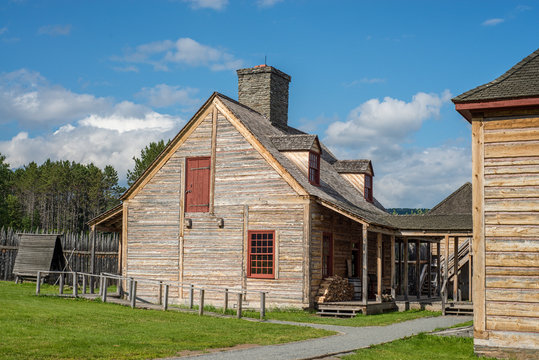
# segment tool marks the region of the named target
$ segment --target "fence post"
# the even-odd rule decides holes
[[[204,293],[205,293],[204,289],[200,289],[200,297],[199,302],[200,300],[199,307],[199,315],[202,316],[204,311]]]
[[[37,273],[36,291],[36,295],[40,295],[41,276],[41,272],[39,270]]]
[[[101,275],[99,275],[99,296],[102,296],[103,282],[103,276]]]
[[[73,288],[73,295],[76,299],[78,296],[78,276],[77,272],[73,272],[72,274],[73,280],[72,278]]]
[[[237,294],[237,317],[239,320],[242,316],[242,294],[241,292]]]
[[[133,280],[132,279],[132,284],[131,307],[134,308],[135,308],[136,304],[136,295],[137,281]]]
[[[223,313],[224,311],[225,315],[228,308],[228,289],[225,289],[224,302]]]
[[[82,276],[82,294],[86,294],[87,292],[87,277],[84,273]]]
[[[95,280],[93,274],[89,276],[90,286],[90,294],[94,294],[95,282]]]
[[[189,308],[192,309],[193,309],[193,305],[194,291],[194,287],[191,283],[189,290]]]
[[[161,281],[159,281],[158,296],[158,305],[162,305],[162,290],[163,282]]]
[[[265,316],[265,297],[266,293],[265,292],[261,292],[260,295],[260,319],[263,320]]]
[[[123,298],[123,292],[124,294],[123,287],[123,282],[121,277],[118,277],[117,280],[117,292],[119,297],[122,298]]]
[[[129,295],[128,297],[130,301],[132,298],[133,286],[134,280],[131,276],[131,278],[129,278]]]
[[[59,294],[63,295],[64,285],[64,274],[62,273],[60,273],[59,284]]]
[[[102,302],[104,302],[104,304],[107,300],[107,279],[105,275],[103,278],[103,283],[102,298]]]
[[[170,285],[166,284],[164,286],[164,294],[163,309],[165,312],[168,308],[168,300],[169,290],[169,286]]]

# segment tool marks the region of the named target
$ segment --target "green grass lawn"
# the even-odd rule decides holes
[[[365,360],[410,360],[425,359],[448,360],[457,360],[472,359],[477,360],[477,356],[473,353],[473,338],[467,338],[447,336],[447,337],[424,334],[419,335],[404,339],[394,341],[389,343],[373,346],[369,348],[359,350],[353,354],[341,358],[347,360],[354,360],[358,359]],[[481,359],[489,360],[486,357]]]
[[[98,358],[111,359],[142,359],[172,356],[187,350],[195,351],[236,346],[242,344],[254,344],[265,345],[295,341],[334,334],[328,331],[304,327],[252,322],[243,320],[218,318],[207,316],[200,317],[194,314],[137,309],[96,301],[45,296],[35,296],[35,284],[27,283],[20,285],[0,281],[0,359],[70,359],[75,358],[94,359]],[[45,285],[41,288],[43,293],[57,293],[58,288]]]

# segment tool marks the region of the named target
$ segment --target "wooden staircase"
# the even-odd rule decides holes
[[[473,315],[473,303],[468,301],[458,301],[454,302],[448,302],[445,306],[445,314],[448,315]]]

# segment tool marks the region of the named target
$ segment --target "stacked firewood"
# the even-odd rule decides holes
[[[354,289],[353,285],[349,284],[348,280],[336,275],[331,277],[325,278],[320,285],[317,297],[315,299],[317,303],[331,302],[342,301],[349,301],[353,299],[354,293]]]

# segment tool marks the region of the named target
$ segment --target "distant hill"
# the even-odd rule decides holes
[[[386,211],[391,214],[396,215],[404,215],[419,214],[423,214],[427,213],[430,209],[426,208],[387,208]]]

